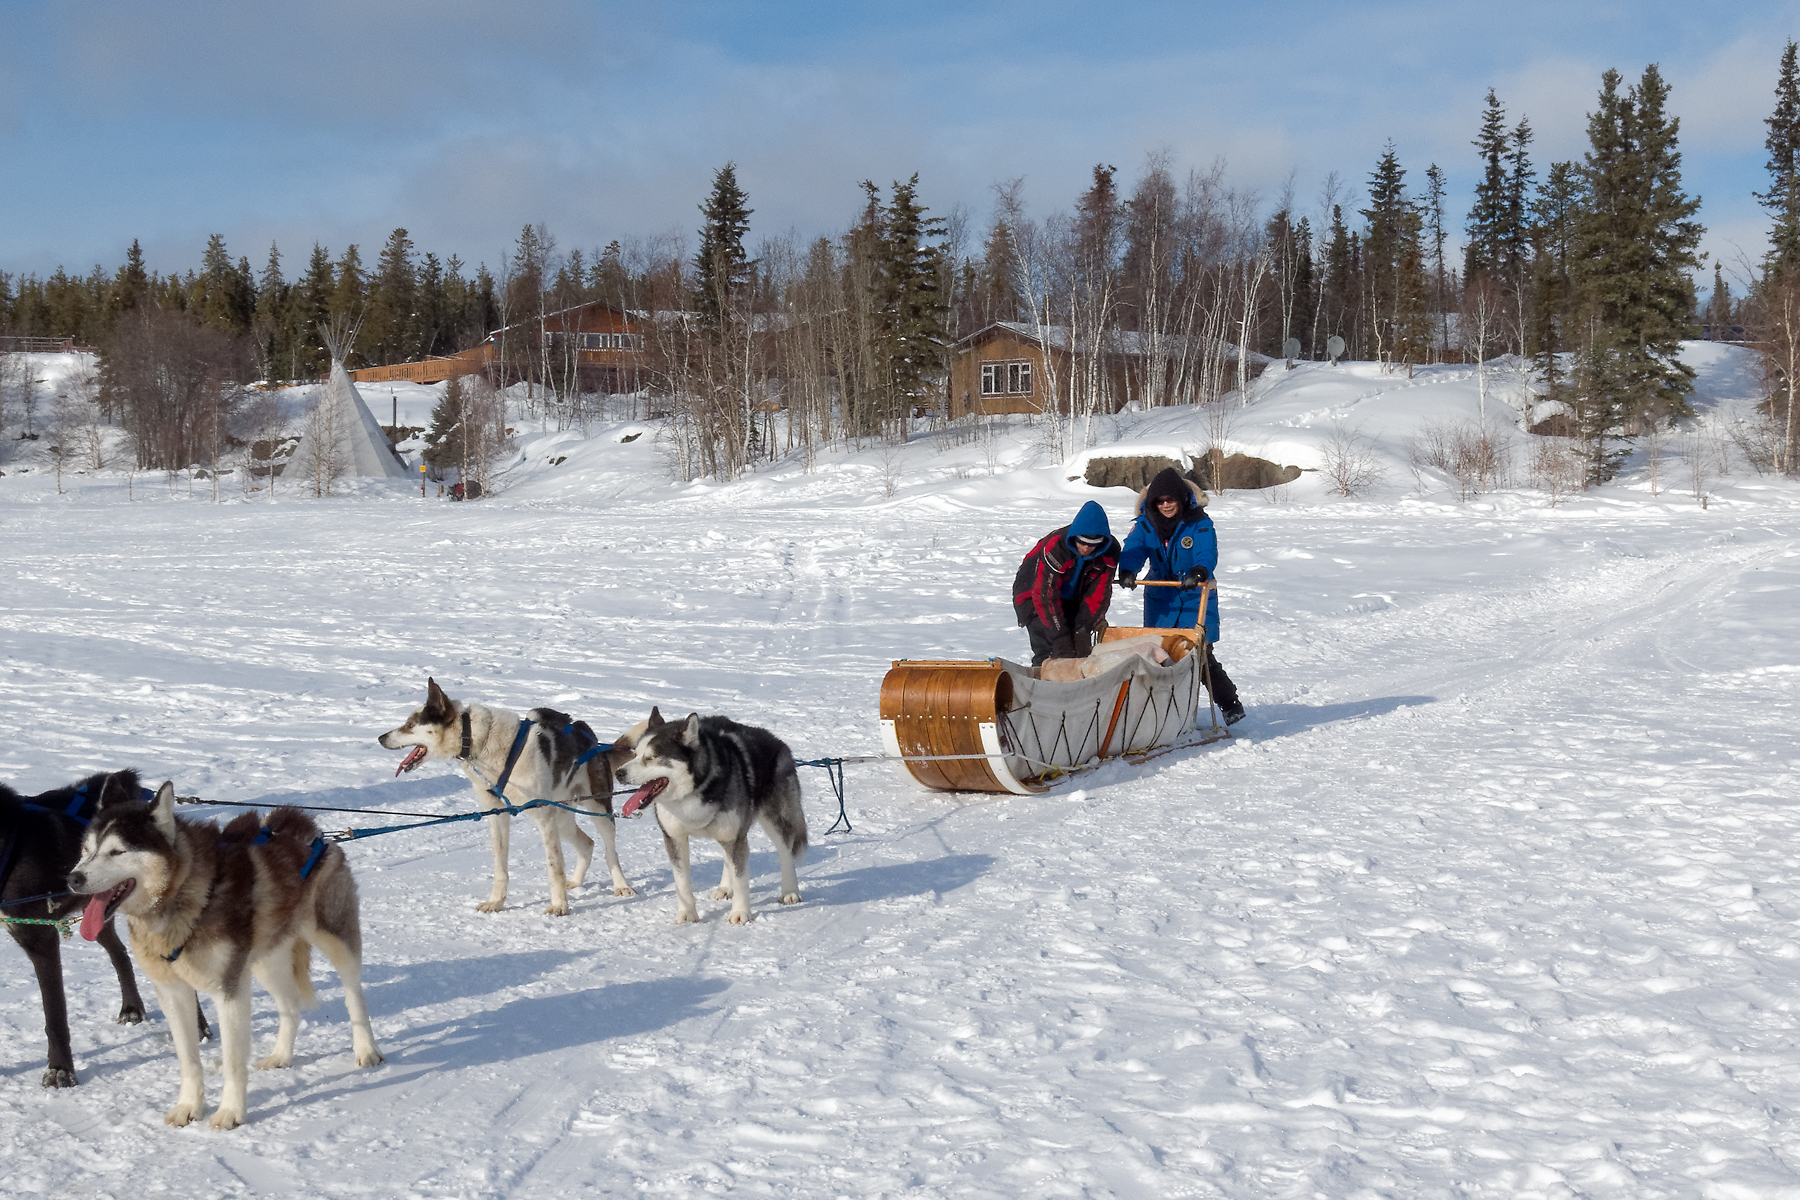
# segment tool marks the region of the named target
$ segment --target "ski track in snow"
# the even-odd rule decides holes
[[[349,846],[362,891],[369,1000],[386,1065],[354,1068],[341,992],[324,962],[292,1071],[252,1073],[249,1126],[230,1135],[161,1125],[177,1076],[161,1020],[123,1028],[104,956],[79,941],[64,944],[80,1089],[45,1093],[38,990],[16,951],[0,994],[0,1137],[14,1194],[531,1196],[561,1194],[852,1196],[1800,1196],[1795,810],[1800,554],[1792,503],[1729,511],[1466,509],[1416,502],[1291,507],[1231,496],[1213,506],[1223,540],[1224,660],[1252,712],[1235,741],[1134,767],[1111,764],[1041,798],[928,794],[881,765],[848,768],[853,834],[823,836],[835,813],[822,772],[802,770],[813,836],[798,908],[775,905],[773,848],[752,835],[753,924],[725,926],[726,902],[701,899],[702,923],[675,927],[672,879],[652,824],[620,823],[621,857],[640,896],[615,899],[591,877],[568,919],[547,919],[541,849],[521,824],[507,911],[476,914],[490,875],[487,837],[469,824]],[[876,752],[876,695],[889,659],[1024,653],[1007,598],[1018,553],[1073,508],[1061,499],[960,516],[941,499],[759,506],[726,489],[691,497],[449,506],[387,498],[226,506],[92,494],[0,509],[9,602],[0,619],[5,777],[28,792],[122,764],[211,798],[464,811],[468,788],[449,770],[398,780],[374,739],[422,699],[428,673],[462,698],[570,709],[607,735],[646,713],[720,712],[775,729],[801,758]],[[257,992],[257,1044],[273,1037],[273,1007]],[[695,875],[709,885],[719,854],[706,845]]]

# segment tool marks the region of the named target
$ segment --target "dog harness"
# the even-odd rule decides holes
[[[56,813],[85,827],[91,823],[92,815],[90,811],[87,780],[76,787],[69,803],[63,809],[59,810],[25,802],[20,806],[29,811],[44,813]],[[154,793],[148,793],[147,789],[139,788],[141,792],[153,797]]]
[[[563,730],[564,734],[574,734],[586,740],[592,739],[595,743],[575,760],[573,767],[579,767],[598,755],[608,752],[614,748],[613,744],[601,744],[585,722],[573,721]]]
[[[502,770],[497,780],[487,791],[506,803],[504,789],[522,753],[534,721],[526,718],[520,720],[519,727]],[[470,759],[473,751],[469,712],[465,711],[461,716],[461,748],[457,758],[464,760]]]
[[[75,822],[85,828],[91,823],[92,813],[87,792],[87,780],[76,786],[69,804],[60,810],[22,801],[19,806],[26,811],[59,815]],[[0,847],[0,894],[10,876],[21,830],[14,828],[7,833],[4,845]],[[37,900],[53,900],[72,894],[65,890],[3,902],[8,906],[22,904]],[[149,789],[139,786],[140,797],[147,801],[153,800],[155,793]],[[103,785],[101,791],[102,796],[105,790]],[[97,802],[100,797],[92,798]]]
[[[315,868],[327,845],[324,835],[318,835],[309,847],[310,853],[299,871],[302,880],[306,879]],[[267,825],[260,827],[257,836],[248,844],[253,845],[263,845],[272,839],[272,832]],[[166,962],[172,963],[178,960],[185,948],[185,943],[163,957]],[[210,887],[207,900],[210,901]],[[206,908],[203,901],[202,912]]]
[[[76,786],[69,804],[60,810],[21,801],[20,807],[27,811],[41,813],[56,813],[85,827],[91,823],[87,780]],[[0,849],[0,889],[3,889],[12,869],[20,831],[15,828],[8,833],[4,847]]]

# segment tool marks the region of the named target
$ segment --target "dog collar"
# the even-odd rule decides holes
[[[472,743],[471,724],[469,712],[465,710],[461,715],[460,721],[461,735],[461,745],[458,759],[468,760],[472,754]]]

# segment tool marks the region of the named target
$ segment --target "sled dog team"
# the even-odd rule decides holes
[[[75,1085],[56,926],[80,908],[81,935],[106,947],[122,987],[121,1023],[142,1022],[144,1009],[112,918],[124,914],[135,956],[156,989],[180,1062],[180,1091],[166,1122],[188,1125],[205,1106],[199,1042],[210,1035],[196,993],[211,993],[219,1011],[225,1086],[210,1124],[228,1130],[245,1120],[251,1025],[250,979],[260,982],[275,1000],[279,1021],[274,1050],[258,1068],[290,1066],[301,1009],[314,1001],[309,962],[315,946],[331,961],[343,985],[358,1066],[380,1063],[361,987],[361,936],[356,886],[344,854],[296,807],[242,815],[226,824],[177,820],[171,783],[148,794],[133,771],[118,771],[26,800],[0,783],[0,913],[37,972],[50,1044],[44,1086]],[[407,751],[395,774],[434,759],[458,763],[487,811],[509,804],[508,796],[553,803],[528,810],[542,834],[550,887],[549,915],[568,914],[568,889],[584,884],[594,845],[571,810],[595,814],[615,895],[634,895],[618,860],[612,808],[613,781],[635,787],[620,816],[654,807],[676,884],[678,924],[699,920],[690,873],[690,838],[708,836],[724,848],[723,874],[711,897],[731,900],[730,924],[749,921],[748,831],[758,823],[779,851],[782,904],[801,900],[794,864],[809,844],[795,761],[787,745],[768,731],[713,716],[666,722],[657,710],[605,747],[586,724],[552,708],[534,708],[525,715],[448,697],[431,679],[425,704],[378,740],[384,748]],[[1204,492],[1172,470],[1162,471],[1140,495],[1137,521],[1124,546],[1112,538],[1104,510],[1094,501],[1028,552],[1015,580],[1014,608],[1033,648],[1034,664],[1088,656],[1107,609],[1111,586],[1178,580],[1182,595],[1146,595],[1145,627],[1203,626],[1208,643],[1218,640],[1215,596],[1202,616],[1190,594],[1216,570],[1217,550]],[[482,912],[501,911],[508,893],[509,820],[489,820],[495,876]],[[1232,724],[1245,715],[1230,679],[1210,654],[1208,688]],[[564,843],[575,847],[574,871],[567,871]]]
[[[357,1065],[381,1063],[361,987],[362,951],[357,888],[344,853],[298,808],[245,813],[226,824],[176,818],[173,784],[148,792],[133,771],[118,771],[27,799],[0,783],[0,916],[34,964],[50,1039],[44,1086],[75,1085],[56,925],[78,912],[81,936],[108,949],[123,994],[120,1023],[142,1022],[145,1011],[112,919],[123,914],[137,963],[150,978],[170,1028],[180,1066],[180,1089],[166,1122],[188,1125],[205,1107],[199,1041],[211,1036],[196,995],[209,993],[217,1004],[225,1086],[210,1125],[227,1130],[244,1122],[251,1037],[250,981],[258,981],[274,1000],[279,1020],[274,1051],[256,1063],[260,1070],[291,1065],[301,1009],[314,1004],[309,962],[315,946],[331,963],[343,986]],[[594,849],[569,808],[596,814],[615,896],[635,895],[620,866],[611,816],[613,781],[636,788],[621,810],[628,817],[653,807],[674,873],[678,924],[699,920],[690,874],[690,838],[708,836],[724,848],[723,876],[711,897],[731,900],[730,924],[749,921],[748,832],[759,824],[779,851],[782,904],[801,901],[795,865],[809,843],[795,761],[787,745],[768,731],[712,715],[665,722],[657,709],[605,748],[586,725],[555,709],[533,708],[524,718],[500,708],[451,699],[430,679],[426,703],[378,742],[407,752],[396,774],[435,759],[455,762],[467,776],[483,809],[501,808],[507,795],[564,805],[529,810],[543,835],[551,893],[548,915],[568,914],[568,888],[582,886]],[[480,912],[500,911],[508,893],[509,820],[492,819],[494,881]],[[564,842],[575,847],[574,871],[566,871]]]

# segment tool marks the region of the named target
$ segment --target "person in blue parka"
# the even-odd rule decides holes
[[[1119,584],[1129,590],[1138,586],[1138,571],[1145,570],[1144,579],[1180,581],[1181,588],[1144,588],[1144,627],[1191,628],[1200,622],[1200,585],[1213,577],[1218,558],[1217,540],[1212,521],[1205,511],[1206,494],[1172,467],[1161,471],[1140,495],[1136,522],[1123,544],[1119,562]],[[1214,654],[1208,653],[1208,671],[1212,694],[1229,726],[1245,716],[1236,688]],[[1204,621],[1205,636],[1210,647],[1220,636],[1216,589],[1209,592]]]

